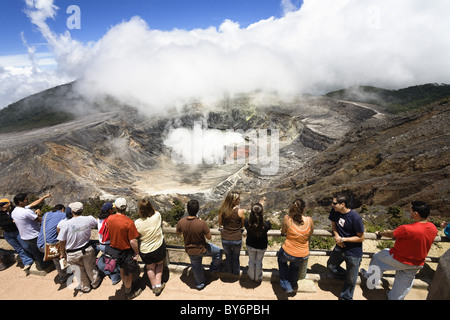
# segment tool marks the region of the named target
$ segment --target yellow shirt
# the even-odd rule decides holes
[[[310,217],[303,217],[304,224],[300,226],[296,226],[293,222],[286,233],[286,239],[284,245],[282,246],[284,251],[290,255],[296,257],[305,257],[309,255],[309,238],[312,232],[311,224],[312,218]]]
[[[152,216],[144,219],[140,218],[135,221],[136,228],[140,235],[139,240],[139,248],[140,252],[145,253],[149,253],[154,251],[159,248],[162,244],[164,239],[161,225],[162,219],[160,214],[157,210]]]

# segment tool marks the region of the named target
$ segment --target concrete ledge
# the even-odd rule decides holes
[[[315,285],[320,282],[329,283],[339,285],[343,283],[343,280],[337,279],[331,275],[326,273],[316,274],[312,273],[308,273],[305,279],[298,282],[299,287],[298,292],[316,292]],[[171,263],[167,265],[170,272],[179,274],[190,271],[191,267],[189,263]],[[279,281],[278,269],[273,269],[270,271],[263,271],[263,281]],[[429,287],[428,283],[419,279],[414,280],[413,288],[418,289],[422,289],[427,290]],[[381,283],[392,287],[394,281],[394,277],[386,277],[386,276],[381,279]],[[220,277],[230,275],[224,272],[215,273]],[[357,285],[361,285],[361,278],[358,276]],[[245,273],[245,269],[241,269],[240,276],[241,276]],[[208,270],[208,266],[204,264],[205,270]],[[381,285],[379,288],[380,289],[384,288]]]
[[[447,251],[440,259],[436,272],[430,285],[429,292],[426,300],[450,300],[450,250]]]
[[[311,280],[305,279],[298,281],[298,285],[297,292],[316,293],[317,291],[315,282]]]
[[[298,281],[298,285],[297,292],[302,292],[313,293],[317,292],[316,288],[316,284],[314,280],[308,278]],[[168,268],[171,273],[176,273],[181,274],[186,272],[189,274],[191,268],[190,264],[184,263],[180,264],[169,264]],[[275,281],[273,280],[279,281],[278,274],[278,270],[271,271],[263,271],[263,281]],[[235,276],[225,272],[218,272],[214,274],[219,277],[225,277],[229,276],[231,277]],[[245,269],[241,269],[239,275],[240,277],[246,274]],[[208,267],[206,266],[205,270],[207,271]],[[143,266],[141,266],[142,271]]]

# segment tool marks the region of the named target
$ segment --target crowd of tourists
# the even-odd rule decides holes
[[[77,282],[76,290],[86,293],[99,287],[105,278],[109,278],[114,285],[122,282],[126,299],[133,299],[142,292],[142,287],[133,287],[133,274],[139,273],[139,258],[144,264],[154,295],[159,296],[165,287],[162,276],[167,250],[162,227],[162,216],[154,207],[149,199],[140,200],[137,207],[139,218],[134,221],[127,215],[128,202],[123,197],[103,204],[98,218],[83,215],[84,208],[82,202],[73,202],[66,206],[58,204],[52,210],[42,215],[38,207],[51,193],[29,204],[28,194],[23,193],[15,196],[12,203],[9,199],[0,199],[0,225],[5,239],[15,250],[26,272],[34,262],[40,270],[57,270],[57,282],[63,283],[74,274]],[[240,275],[240,252],[243,245],[243,231],[247,230],[245,243],[249,258],[247,274],[255,283],[263,280],[263,258],[268,246],[268,232],[273,226],[264,217],[265,199],[252,203],[248,214],[240,204],[240,192],[229,192],[219,210],[219,220],[222,247],[210,243],[212,236],[209,226],[198,215],[200,204],[195,198],[186,203],[186,216],[179,220],[176,226],[176,234],[182,236],[187,254],[190,260],[196,288],[201,291],[206,284],[202,257],[211,256],[210,273],[222,271]],[[415,276],[424,265],[425,259],[437,234],[437,229],[428,219],[430,208],[425,202],[413,201],[410,207],[410,213],[414,223],[375,233],[380,236],[395,238],[394,246],[374,254],[368,270],[377,270],[382,275],[385,270],[396,270],[395,281],[388,295],[388,299],[403,300],[412,287]],[[358,274],[367,279],[371,274],[360,268],[364,235],[364,226],[360,215],[349,207],[346,195],[335,195],[329,217],[334,239],[336,244],[327,262],[327,268],[333,276],[344,279],[344,285],[339,297],[344,300],[352,300]],[[280,285],[285,292],[292,293],[298,288],[298,281],[306,278],[310,246],[309,242],[314,230],[313,218],[306,216],[306,203],[301,199],[296,199],[289,207],[282,223],[281,232],[285,239],[277,254]],[[98,240],[92,241],[92,229],[98,231]],[[0,271],[6,267],[0,260]],[[224,254],[227,263],[221,263]],[[345,269],[341,266],[345,261]]]

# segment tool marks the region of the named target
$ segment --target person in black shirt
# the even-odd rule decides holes
[[[348,207],[348,198],[344,195],[338,195],[333,198],[332,207],[329,218],[332,224],[332,232],[336,245],[331,253],[326,266],[333,276],[340,277],[344,277],[344,286],[340,294],[340,300],[352,300],[361,262],[363,252],[362,249],[362,244],[364,240],[364,225],[362,219],[358,213]],[[346,265],[346,269],[339,266],[345,261]]]
[[[262,281],[262,268],[263,264],[262,261],[268,245],[268,240],[267,233],[271,228],[271,223],[268,221],[264,221],[263,216],[263,207],[264,199],[257,203],[252,205],[251,211],[249,217],[244,221],[244,225],[247,231],[246,245],[249,256],[249,264],[247,273],[251,279],[258,282]]]

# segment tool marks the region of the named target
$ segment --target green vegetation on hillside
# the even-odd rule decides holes
[[[73,83],[68,84],[49,89],[21,100],[12,104],[5,108],[0,110],[0,133],[17,132],[47,127],[71,121],[77,118],[69,111],[71,106],[82,101],[82,97],[75,94],[72,90]],[[443,103],[450,100],[450,85],[444,84],[425,84],[397,90],[388,90],[380,88],[368,86],[356,86],[328,93],[326,96],[333,98],[374,104],[382,106],[386,112],[394,113],[398,113],[415,109],[443,99]],[[110,98],[105,103],[109,106],[118,104],[114,99]],[[247,120],[253,119],[253,114],[249,114]]]
[[[72,83],[58,86],[28,97],[14,103],[0,110],[0,133],[17,132],[47,127],[63,123],[73,120],[76,116],[60,107],[65,105],[70,106],[76,98],[71,92],[72,88]]]
[[[67,122],[75,119],[75,116],[66,112],[53,110],[45,108],[41,109],[35,108],[25,112],[18,112],[11,107],[11,106],[1,110],[0,129],[0,133],[17,132],[36,129],[55,125]]]
[[[349,88],[336,91],[326,94],[327,97],[358,102],[368,103],[383,106],[387,112],[394,113],[398,113],[416,109],[429,104],[443,99],[450,100],[450,85],[446,84],[438,84],[434,83],[415,86],[397,90],[388,90],[380,88],[368,86],[354,86]]]

